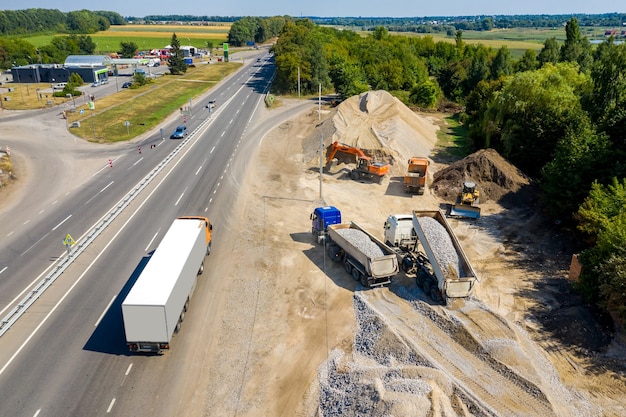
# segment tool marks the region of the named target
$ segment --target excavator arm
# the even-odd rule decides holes
[[[351,146],[337,142],[333,142],[330,146],[327,151],[327,157],[326,164],[329,164],[334,158],[338,151],[339,152],[355,155],[357,160],[362,159],[371,160],[371,158],[365,154],[362,150],[356,147]]]

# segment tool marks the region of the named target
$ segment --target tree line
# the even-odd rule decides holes
[[[561,44],[554,38],[547,39],[539,53],[529,49],[519,60],[514,60],[506,46],[498,49],[464,43],[462,31],[456,31],[456,43],[436,42],[430,37],[391,36],[385,27],[378,26],[365,38],[352,31],[318,26],[309,19],[288,20],[275,45],[276,76],[273,88],[280,93],[294,93],[299,88],[305,94],[316,94],[320,85],[327,92],[333,91],[345,98],[373,89],[385,89],[408,105],[434,108],[452,102],[462,106],[460,118],[467,128],[475,149],[494,148],[539,184],[542,207],[555,221],[571,226],[579,240],[586,243],[580,257],[584,265],[578,287],[587,298],[626,319],[626,163],[626,64],[626,44],[617,44],[611,37],[594,49],[581,33],[576,17],[566,23],[566,40]]]
[[[122,16],[115,12],[82,10],[65,13],[55,9],[47,9],[34,8],[22,10],[0,10],[0,34],[7,36],[46,33],[88,34],[106,30],[112,25],[122,25],[126,23]]]

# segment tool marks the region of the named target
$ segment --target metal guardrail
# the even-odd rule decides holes
[[[117,202],[109,212],[104,215],[86,236],[85,238],[80,240],[68,254],[41,280],[30,291],[5,317],[0,320],[0,337],[4,335],[10,328],[28,309],[55,281],[95,240],[123,211],[141,192],[178,154],[194,137],[196,132],[200,130],[207,124],[213,121],[213,116],[206,119],[164,159],[148,174],[133,187],[122,199]]]

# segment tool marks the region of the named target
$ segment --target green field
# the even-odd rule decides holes
[[[170,43],[172,34],[176,33],[181,45],[192,46],[199,48],[206,48],[208,40],[212,42],[215,47],[227,41],[230,23],[218,23],[212,26],[164,25],[135,25],[113,26],[106,31],[89,35],[96,44],[96,54],[103,54],[120,51],[120,41],[131,41],[136,43],[140,50],[158,49],[162,48]],[[62,35],[41,35],[23,38],[36,47],[40,47],[49,44],[54,36]]]

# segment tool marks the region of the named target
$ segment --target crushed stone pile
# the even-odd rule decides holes
[[[513,194],[531,185],[531,179],[506,160],[495,149],[482,149],[436,172],[433,177],[431,188],[438,197],[450,202],[454,202],[461,188],[464,181],[474,181],[480,194],[480,201],[485,202],[489,200],[499,202],[506,196]]]
[[[321,137],[326,148],[335,141],[359,148],[375,160],[404,167],[405,160],[411,156],[429,156],[435,144],[432,138],[436,138],[437,127],[428,118],[417,115],[400,101],[384,90],[365,92],[345,100],[329,113],[316,127],[315,132],[303,141],[304,154],[310,159],[318,158]],[[351,163],[355,160],[340,162]]]
[[[385,255],[381,248],[377,245],[363,232],[357,229],[348,228],[350,229],[336,229],[336,232],[366,255],[371,258],[377,258]]]
[[[458,253],[452,242],[452,240],[443,225],[433,218],[429,217],[418,217],[418,221],[423,231],[425,236],[433,251],[438,264],[441,268],[444,275],[449,279],[456,279],[466,275],[464,271],[462,263]]]

